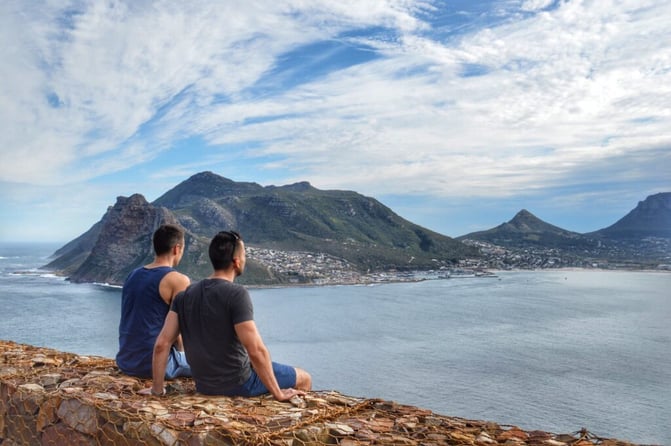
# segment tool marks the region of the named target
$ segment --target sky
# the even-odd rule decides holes
[[[610,226],[651,194],[671,191],[671,1],[661,0],[479,0],[264,0],[234,1],[2,0],[0,10],[0,242],[23,241],[69,242],[98,222],[118,197],[141,193],[150,202],[196,173],[210,171],[233,180],[279,186],[306,180],[319,189],[352,190],[378,200],[407,220],[451,237],[496,227],[524,208],[544,221],[581,234]]]

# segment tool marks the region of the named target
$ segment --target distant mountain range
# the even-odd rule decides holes
[[[458,237],[457,240],[473,239],[486,241],[504,246],[540,245],[551,247],[562,247],[573,246],[577,247],[592,246],[600,241],[609,240],[613,241],[636,240],[653,237],[671,238],[671,193],[659,193],[648,197],[625,216],[609,227],[596,231],[584,234],[568,231],[552,225],[541,220],[526,210],[522,210],[515,215],[513,219],[490,230],[475,232]]]
[[[179,269],[196,280],[211,273],[206,246],[217,231],[235,229],[241,232],[249,249],[247,272],[239,279],[246,284],[314,283],[330,276],[377,272],[443,269],[462,265],[468,260],[487,266],[488,256],[474,241],[512,249],[528,247],[559,250],[570,253],[608,253],[602,247],[631,245],[650,237],[671,238],[671,192],[650,196],[627,215],[610,227],[588,234],[570,232],[544,222],[523,209],[510,221],[490,230],[473,233],[454,239],[419,226],[402,218],[376,200],[351,191],[319,190],[304,182],[280,187],[233,181],[209,172],[201,172],[179,184],[150,204],[141,194],[118,198],[101,219],[86,232],[58,250],[46,268],[67,276],[74,282],[93,282],[121,284],[132,268],[151,262],[152,257],[151,234],[162,223],[178,223],[186,229],[186,251]]]
[[[213,235],[222,230],[239,230],[248,246],[263,251],[264,256],[249,255],[247,272],[240,278],[243,283],[270,284],[289,282],[310,282],[309,278],[301,278],[301,268],[281,272],[272,257],[274,252],[300,252],[328,256],[328,262],[343,264],[357,272],[422,269],[451,265],[466,257],[479,256],[477,249],[407,221],[376,200],[351,191],[319,190],[305,182],[279,187],[273,186],[263,187],[255,183],[235,182],[210,172],[204,172],[192,176],[149,204],[141,194],[119,198],[100,220],[85,233],[58,250],[53,261],[45,267],[68,276],[74,282],[122,283],[130,270],[152,260],[151,235],[161,222],[180,223],[187,231],[187,249],[179,269],[194,278],[202,278],[211,272],[206,249]]]
[[[543,221],[526,210],[521,210],[509,221],[489,230],[476,232],[461,236],[456,239],[472,245],[474,240],[517,251],[529,249],[546,251],[546,255],[562,255],[570,261],[572,266],[584,264],[588,260],[592,262],[623,262],[640,266],[654,266],[660,263],[671,263],[671,193],[659,193],[648,197],[625,216],[609,227],[593,232],[582,234],[565,230]]]

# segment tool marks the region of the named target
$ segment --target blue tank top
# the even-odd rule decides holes
[[[121,371],[129,375],[151,378],[152,374],[152,359],[154,344],[157,337],[162,328],[170,306],[162,299],[159,293],[159,285],[164,276],[175,269],[168,267],[149,268],[140,267],[131,272],[125,281],[122,291],[121,316],[119,327],[119,351],[116,356],[116,362]]]

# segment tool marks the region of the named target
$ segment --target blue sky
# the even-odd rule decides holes
[[[0,8],[0,241],[70,241],[91,227],[119,197],[141,192],[150,202],[195,173],[208,170],[231,179],[275,186],[307,180],[317,188],[351,190],[376,198],[410,221],[453,237],[499,225],[524,208],[548,222],[576,232],[590,232],[613,224],[649,195],[671,189],[671,4],[661,0],[582,1],[514,0],[489,1],[333,0],[171,1],[4,1]]]

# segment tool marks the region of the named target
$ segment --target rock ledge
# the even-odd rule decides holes
[[[279,403],[270,397],[246,398],[212,397],[196,394],[191,379],[178,379],[170,383],[167,396],[160,398],[137,395],[139,390],[148,386],[146,381],[121,374],[112,359],[68,353],[0,340],[0,442],[3,446],[26,445],[140,445],[163,446],[275,445],[279,446],[336,445],[482,445],[609,446],[630,446],[627,442],[596,437],[585,430],[563,435],[539,431],[525,431],[517,427],[439,415],[427,410],[383,400],[356,398],[329,391],[316,391],[287,403]]]

